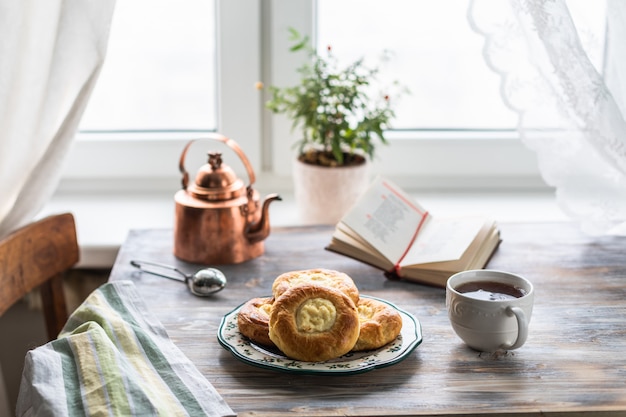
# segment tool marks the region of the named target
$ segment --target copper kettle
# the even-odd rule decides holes
[[[264,251],[264,240],[270,233],[268,206],[274,200],[282,200],[276,193],[268,195],[261,206],[258,192],[252,188],[255,178],[251,165],[238,144],[234,140],[215,133],[207,138],[223,142],[237,154],[243,163],[249,178],[249,185],[245,186],[228,165],[222,163],[222,156],[220,152],[208,152],[208,163],[202,166],[196,175],[194,183],[189,184],[189,176],[185,168],[185,159],[188,149],[196,140],[190,141],[184,148],[180,157],[179,168],[183,175],[182,188],[175,195],[174,254],[177,258],[193,263],[206,264],[230,264],[243,262],[260,256]]]

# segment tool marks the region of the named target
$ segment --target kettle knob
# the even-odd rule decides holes
[[[221,166],[222,162],[222,154],[219,152],[211,151],[208,153],[209,157],[208,162],[211,167],[214,171],[218,170]]]

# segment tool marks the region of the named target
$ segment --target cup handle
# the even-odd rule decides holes
[[[525,342],[527,338],[528,334],[528,324],[525,313],[521,308],[508,306],[506,309],[506,313],[509,317],[515,315],[517,321],[518,327],[518,335],[516,341],[512,345],[508,346],[503,346],[504,349],[516,349],[522,346]]]

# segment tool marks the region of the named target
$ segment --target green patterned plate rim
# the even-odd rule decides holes
[[[387,304],[399,312],[403,321],[402,331],[395,340],[380,349],[362,352],[351,352],[338,358],[321,362],[310,362],[294,360],[285,356],[278,350],[273,350],[253,343],[238,331],[237,316],[242,304],[223,317],[217,335],[219,343],[238,359],[251,365],[267,369],[291,373],[345,375],[365,372],[395,364],[409,356],[412,352],[422,341],[421,323],[413,315],[382,299],[370,296],[362,296],[380,301]]]

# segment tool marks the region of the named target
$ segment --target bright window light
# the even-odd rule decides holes
[[[106,61],[80,127],[84,131],[214,130],[216,126],[216,0],[133,0],[117,2],[113,19]]]
[[[402,98],[396,110],[397,117],[392,127],[401,130],[431,129],[436,130],[514,130],[517,123],[517,115],[506,107],[500,95],[500,77],[486,66],[482,53],[484,38],[472,30],[467,19],[468,2],[455,0],[421,1],[409,0],[317,0],[317,48],[322,51],[332,44],[332,50],[339,59],[347,63],[364,56],[370,66],[378,65],[381,54],[385,51],[391,52],[391,58],[382,68],[382,77],[387,81],[398,80],[412,92]],[[595,2],[569,1],[572,12],[591,19],[598,33],[602,34],[603,10]]]

